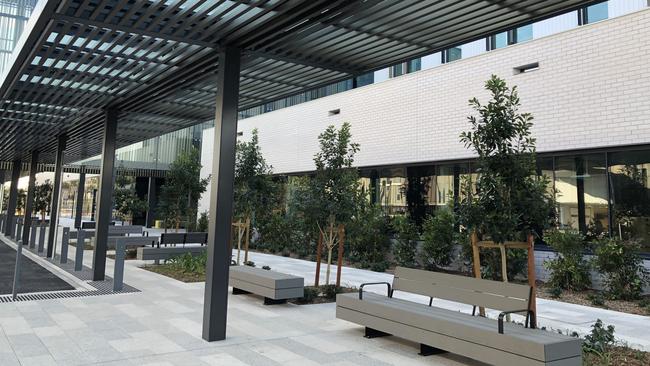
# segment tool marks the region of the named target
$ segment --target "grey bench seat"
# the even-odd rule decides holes
[[[188,246],[186,247],[141,247],[137,248],[136,258],[139,260],[167,260],[187,254],[194,256],[202,255],[207,250],[207,246]]]
[[[361,293],[339,294],[337,298],[336,317],[365,326],[368,338],[390,334],[421,344],[422,353],[451,352],[496,365],[552,365],[556,366],[581,365],[581,343],[579,339],[542,330],[528,328],[512,323],[503,323],[502,334],[495,320],[435,307],[435,299],[444,299],[477,306],[490,306],[494,309],[513,311],[523,308],[517,302],[524,302],[523,310],[529,302],[525,294],[527,286],[490,281],[410,269],[397,268],[393,286],[386,295],[365,292]],[[393,291],[403,291],[433,297],[431,306],[392,297]],[[499,284],[503,288],[499,294]]]
[[[304,296],[304,278],[269,270],[247,266],[230,266],[229,284],[233,289],[233,294],[239,294],[252,293],[265,297],[264,304],[274,304],[286,302],[287,299],[298,298]]]

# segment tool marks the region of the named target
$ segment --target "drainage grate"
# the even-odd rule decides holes
[[[36,250],[25,246],[22,250],[27,250],[33,253],[57,267],[63,270],[89,285],[94,289],[90,290],[75,290],[55,291],[38,293],[22,294],[18,294],[15,301],[33,301],[68,298],[73,298],[97,296],[123,294],[140,292],[140,290],[123,283],[123,289],[117,292],[113,291],[113,279],[107,275],[105,281],[92,281],[92,270],[84,265],[81,271],[74,271],[74,261],[69,259],[67,263],[59,263],[58,258],[54,260],[53,259],[40,257]],[[12,295],[0,295],[0,303],[14,302]]]

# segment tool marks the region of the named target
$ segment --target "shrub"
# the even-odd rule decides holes
[[[454,217],[452,211],[448,209],[439,209],[433,215],[426,218],[423,225],[423,236],[422,259],[423,264],[426,268],[433,269],[449,265],[452,259],[452,253],[456,237],[456,233],[454,229]]]
[[[381,262],[376,262],[368,264],[367,267],[364,267],[376,272],[384,272],[389,268],[389,264],[388,261],[379,261]]]
[[[209,212],[205,211],[201,213],[199,218],[197,224],[196,230],[199,232],[207,232],[208,230],[209,222],[208,213]]]
[[[414,223],[410,221],[410,219],[404,216],[397,216],[392,221],[391,225],[395,233],[395,244],[393,248],[393,253],[396,264],[400,266],[410,267],[414,267],[416,263],[417,240],[419,239],[418,231]]]
[[[361,208],[357,215],[346,229],[346,243],[348,247],[349,258],[354,262],[360,263],[362,267],[366,268],[375,263],[385,262],[387,253],[390,247],[387,220],[378,206],[368,204]]]
[[[592,325],[591,332],[584,339],[582,346],[585,353],[596,353],[603,354],[608,347],[614,345],[615,339],[614,333],[615,329],[613,325],[604,326],[601,319],[597,319],[596,323]]]
[[[203,253],[194,257],[189,253],[183,254],[185,255],[175,257],[169,260],[168,264],[169,263],[171,267],[179,271],[186,273],[205,273],[205,270],[207,262],[207,253]]]
[[[648,273],[643,264],[643,260],[639,254],[641,247],[640,242],[633,240],[624,241],[612,238],[598,241],[596,245],[595,256],[594,262],[596,267],[604,277],[604,282],[608,296],[613,299],[632,300],[639,299],[642,293],[644,284],[648,283]]]
[[[256,267],[255,263],[252,261],[248,261],[244,262],[244,264],[245,266]]]
[[[271,270],[271,267],[267,265],[266,265],[262,267],[262,269],[267,270]]]
[[[562,288],[553,286],[555,287],[549,287],[549,294],[551,297],[556,299],[561,297],[563,291]]]
[[[590,294],[586,297],[591,303],[593,306],[604,307],[605,305],[605,300],[601,293],[595,293],[594,294]]]
[[[324,285],[320,287],[320,289],[324,297],[329,300],[335,299],[337,294],[342,292],[342,287],[331,284],[328,284],[330,285]]]
[[[309,286],[311,287],[305,287],[303,297],[298,299],[297,301],[304,304],[307,303],[312,303],[318,296],[320,292],[321,291],[317,288],[313,287]]]
[[[588,262],[584,259],[583,255],[585,248],[585,241],[583,235],[575,231],[562,232],[555,230],[546,233],[545,238],[546,243],[558,253],[557,258],[544,262],[544,266],[551,272],[549,284],[553,287],[557,287],[563,289],[581,291],[591,286],[591,282]]]

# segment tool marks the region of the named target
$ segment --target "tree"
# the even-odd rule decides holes
[[[17,196],[16,206],[16,210],[21,213],[25,207],[26,197],[26,191],[23,189],[18,189]]]
[[[53,188],[52,182],[48,179],[41,184],[35,186],[34,191],[34,212],[40,212],[42,221],[43,222],[45,221],[46,213],[49,213]]]
[[[478,157],[476,164],[478,176],[474,185],[471,179],[464,179],[461,188],[463,195],[458,207],[459,223],[471,232],[476,232],[479,238],[490,239],[496,243],[504,243],[508,241],[523,241],[529,233],[540,237],[544,229],[552,226],[554,219],[554,196],[547,189],[549,182],[547,177],[537,175],[536,168],[535,140],[531,135],[533,115],[519,112],[520,102],[516,86],[510,89],[503,80],[494,75],[486,82],[485,87],[491,94],[491,99],[487,105],[482,105],[475,97],[468,102],[479,115],[468,117],[472,130],[459,135],[466,148],[473,149]],[[509,250],[508,255],[508,276],[514,276],[525,268],[525,256],[521,250]],[[490,265],[486,268],[493,278],[498,278],[495,264],[499,260],[494,251],[495,255],[487,258]]]
[[[334,126],[330,126],[318,136],[320,151],[313,157],[317,173],[309,180],[305,190],[294,193],[301,206],[300,210],[308,224],[312,227],[318,229],[328,253],[327,261],[326,284],[329,284],[330,272],[333,249],[339,245],[338,226],[345,225],[350,222],[358,207],[361,197],[358,180],[358,172],[352,167],[354,156],[359,150],[359,145],[352,142],[351,127],[346,121],[339,130]]]
[[[199,151],[194,147],[188,151],[180,153],[171,165],[165,180],[164,184],[161,188],[161,192],[158,210],[164,222],[165,228],[174,227],[177,232],[180,227],[181,223],[185,218],[187,225],[193,225],[196,221],[197,210],[195,204],[205,191],[210,178],[200,179],[200,172],[201,168]]]
[[[236,154],[234,189],[235,217],[243,220],[250,219],[254,227],[256,217],[260,215],[269,215],[274,207],[278,204],[277,186],[273,181],[270,175],[272,174],[272,167],[267,164],[261,152],[259,144],[258,132],[256,128],[252,132],[252,137],[249,142],[237,141]]]
[[[133,217],[146,211],[148,207],[146,199],[140,199],[137,195],[135,188],[135,178],[124,174],[117,174],[115,182],[114,196],[116,213],[122,222],[123,221],[132,222]]]

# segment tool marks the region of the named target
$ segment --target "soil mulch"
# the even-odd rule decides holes
[[[583,353],[583,365],[590,366],[617,366],[621,365],[632,366],[645,366],[650,365],[650,353],[637,350],[622,346],[608,347],[608,352],[602,355],[591,353]]]
[[[635,301],[615,300],[608,300],[601,292],[594,290],[586,290],[578,292],[576,291],[564,290],[559,297],[553,297],[550,292],[550,287],[543,283],[538,283],[537,296],[541,298],[554,300],[586,306],[612,310],[632,314],[650,316],[650,305],[641,306],[643,302],[650,304],[650,295],[644,296],[642,300]],[[603,299],[604,305],[595,304],[590,300],[594,297],[599,297]]]
[[[323,287],[318,288],[313,286],[306,286],[305,289],[307,291],[314,290],[318,290],[319,292],[318,296],[311,299],[304,298],[293,299],[288,302],[299,305],[307,305],[320,304],[331,303],[336,302],[336,296],[325,296],[327,295],[321,291],[323,291]],[[336,293],[348,293],[357,292],[358,290],[357,288],[339,287]]]
[[[205,273],[189,272],[184,272],[179,270],[173,266],[168,264],[161,264],[159,265],[146,265],[140,268],[156,273],[175,279],[179,281],[190,283],[197,282],[205,282]]]

